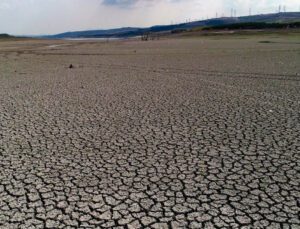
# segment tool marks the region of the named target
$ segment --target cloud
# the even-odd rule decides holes
[[[108,5],[125,6],[129,6],[134,4],[139,0],[104,0],[103,3],[103,4]]]
[[[114,7],[126,8],[143,7],[149,7],[157,5],[163,2],[168,3],[174,3],[184,1],[186,2],[191,0],[103,0],[102,3],[104,5]]]
[[[5,2],[0,2],[0,10],[8,10],[10,7],[9,3]]]

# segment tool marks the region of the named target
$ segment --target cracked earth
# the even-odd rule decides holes
[[[227,38],[222,40],[215,38],[202,38],[174,39],[147,42],[133,41],[96,42],[88,41],[0,41],[0,228],[159,228],[300,228],[299,212],[300,208],[300,74],[300,44],[285,38],[271,38],[273,43],[260,43],[261,38],[254,37],[245,39]],[[69,69],[71,63],[74,67]]]

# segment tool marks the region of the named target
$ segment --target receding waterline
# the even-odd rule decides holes
[[[62,40],[67,40],[82,41],[86,41],[84,40],[89,41],[107,41],[120,40],[129,39],[127,38],[114,38],[108,37],[110,38],[65,38]]]

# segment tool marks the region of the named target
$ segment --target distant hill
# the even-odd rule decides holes
[[[205,27],[201,29],[205,31],[212,30],[248,30],[267,29],[277,29],[296,28],[300,28],[300,22],[287,22],[281,23],[283,22],[277,23],[279,22],[274,23],[258,22],[246,22],[242,23],[238,23],[230,24]]]
[[[123,28],[104,30],[94,30],[82,31],[68,32],[55,35],[51,36],[47,36],[49,37],[58,38],[80,38],[99,37],[111,37],[118,36],[121,34],[125,34],[133,32],[131,31],[136,31],[140,29],[138,28],[133,28],[129,27],[127,28]]]
[[[228,25],[246,23],[260,22],[261,23],[281,23],[300,22],[300,12],[289,12],[285,13],[267,14],[249,16],[237,17],[229,17],[217,18],[199,21],[197,21],[172,25],[160,25],[147,28],[133,28],[131,27],[114,29],[102,30],[95,30],[85,31],[69,32],[48,36],[42,36],[45,38],[63,39],[68,38],[122,38],[138,36],[142,35],[146,33],[165,33],[175,31],[186,30],[195,28],[200,27],[208,27]]]
[[[15,38],[13,36],[6,34],[0,34],[0,39],[4,39],[5,37],[5,39],[10,38]]]

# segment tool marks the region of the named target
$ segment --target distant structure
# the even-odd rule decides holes
[[[143,34],[142,33],[141,39],[142,41],[155,40],[159,40],[159,38],[160,38],[158,33],[146,32]]]
[[[236,9],[232,8],[231,9],[231,15],[230,13],[231,17],[236,17]]]

